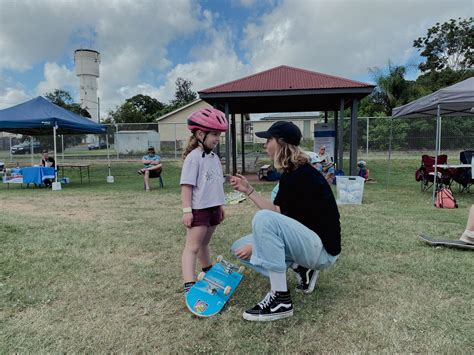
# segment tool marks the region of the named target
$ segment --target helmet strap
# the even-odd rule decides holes
[[[204,151],[203,152],[202,156],[204,159],[205,155],[207,155],[211,153],[212,153],[212,149],[207,147],[204,143],[205,142],[209,132],[204,132],[205,134],[203,140],[201,140],[196,136],[198,135],[194,134],[199,143],[202,145]]]

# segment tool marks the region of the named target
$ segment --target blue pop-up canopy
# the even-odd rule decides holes
[[[91,120],[82,116],[76,114],[52,103],[40,96],[36,98],[26,102],[6,109],[0,110],[0,131],[33,136],[38,135],[47,135],[52,134],[52,130],[56,125],[56,134],[79,134],[83,133],[98,134],[106,134],[106,126],[98,124]]]
[[[82,116],[76,114],[52,103],[40,96],[36,98],[26,102],[0,111],[0,131],[32,136],[41,135],[53,135],[54,149],[54,156],[56,159],[56,136],[67,134],[105,134],[107,130],[106,126],[98,124],[91,120]],[[109,162],[109,176],[110,174],[110,160]],[[107,153],[108,151],[108,142],[107,144]]]

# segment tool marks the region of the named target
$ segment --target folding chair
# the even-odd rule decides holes
[[[435,163],[436,157],[427,155],[422,155],[422,160],[420,168],[416,171],[416,180],[420,182],[422,192],[426,191],[433,186],[434,181]],[[447,186],[451,186],[451,177],[448,170],[437,168],[438,174],[437,183]],[[447,164],[447,155],[443,154],[438,156],[437,164]]]
[[[472,173],[472,168],[457,168],[454,175],[453,179],[458,183],[460,192],[469,192],[471,186],[474,185],[474,179]],[[472,158],[474,155],[474,150],[460,151],[460,160],[461,164],[471,164]]]
[[[161,175],[162,171],[161,171],[155,176],[151,176],[148,178],[153,179],[158,178],[159,180],[159,182],[160,188],[164,188],[164,185],[163,180]]]

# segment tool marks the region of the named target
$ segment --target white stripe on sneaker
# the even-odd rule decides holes
[[[287,309],[291,308],[292,306],[291,302],[290,304],[279,303],[276,307],[272,308],[270,308],[271,312],[275,312],[279,310],[279,309],[283,307]]]

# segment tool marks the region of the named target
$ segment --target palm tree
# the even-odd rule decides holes
[[[372,75],[377,86],[372,95],[374,102],[375,102],[383,106],[386,115],[390,116],[393,108],[402,105],[407,102],[408,90],[409,85],[404,77],[406,73],[406,67],[393,65],[389,60],[388,68],[384,70],[376,67],[368,70]]]

